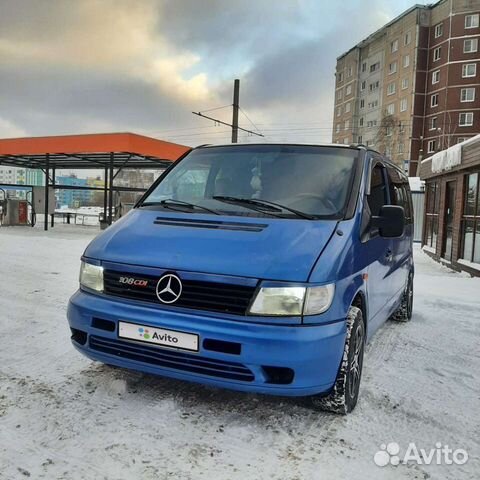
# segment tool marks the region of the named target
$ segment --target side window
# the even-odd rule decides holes
[[[407,223],[413,223],[413,206],[411,193],[409,184],[404,182],[403,187],[406,203],[405,212]]]
[[[385,183],[384,174],[384,168],[381,164],[377,164],[372,170],[371,174],[370,185],[370,193],[367,198],[367,200],[371,215],[375,216],[379,216],[381,207],[387,204],[387,188]]]
[[[412,210],[410,190],[408,184],[399,172],[392,168],[387,168],[389,183],[390,198],[392,205],[397,205],[404,208],[406,223],[412,223]]]

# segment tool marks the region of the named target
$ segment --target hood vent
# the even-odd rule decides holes
[[[203,228],[210,229],[215,229],[236,231],[257,232],[263,231],[269,225],[265,224],[239,222],[217,221],[211,220],[189,219],[185,219],[162,217],[157,217],[153,224],[159,225],[183,227]]]

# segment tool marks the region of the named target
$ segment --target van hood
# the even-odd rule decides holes
[[[172,270],[196,272],[288,281],[307,282],[311,269],[336,229],[336,221],[248,217],[166,212],[162,210],[134,209],[94,239],[86,249],[84,256],[97,260]]]

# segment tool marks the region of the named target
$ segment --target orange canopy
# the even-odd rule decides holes
[[[113,156],[115,168],[127,162],[126,168],[135,168],[155,167],[156,162],[164,163],[175,161],[182,155],[191,149],[190,147],[132,133],[107,133],[105,134],[91,134],[5,139],[0,139],[0,164],[36,168],[44,168],[46,159],[48,154],[50,166],[58,168],[95,168],[91,163],[107,164]]]

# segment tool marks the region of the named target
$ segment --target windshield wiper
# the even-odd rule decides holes
[[[212,198],[216,200],[223,201],[229,203],[236,203],[241,205],[261,207],[261,208],[271,212],[278,212],[287,211],[301,218],[312,220],[316,218],[315,216],[302,212],[280,204],[266,200],[262,199],[252,199],[229,196],[213,196]]]
[[[165,199],[158,202],[144,202],[139,206],[147,206],[158,205],[178,211],[182,211],[175,208],[175,206],[182,207],[186,207],[192,210],[197,209],[203,210],[203,211],[217,215],[220,215],[220,213],[214,210],[200,205],[182,201],[174,199]]]

